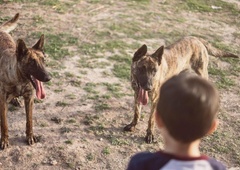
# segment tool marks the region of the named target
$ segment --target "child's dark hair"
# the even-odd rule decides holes
[[[157,112],[158,116],[162,119],[163,123],[172,137],[178,141],[184,143],[189,143],[206,135],[211,127],[219,108],[219,96],[218,92],[210,82],[206,80],[199,76],[194,75],[189,73],[184,73],[171,78],[163,84],[160,90],[160,95],[157,107]]]

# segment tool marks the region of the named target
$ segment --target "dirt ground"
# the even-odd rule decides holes
[[[181,36],[192,35],[200,36],[211,42],[220,42],[219,46],[240,55],[240,14],[230,14],[226,11],[220,12],[205,12],[188,10],[180,7],[184,2],[179,3],[175,0],[152,0],[147,3],[143,1],[109,0],[104,1],[94,0],[74,0],[48,1],[30,2],[0,1],[0,12],[1,22],[11,17],[16,13],[20,13],[19,26],[11,33],[15,40],[19,38],[24,39],[30,47],[37,39],[39,34],[44,33],[46,38],[45,49],[49,51],[48,68],[53,76],[51,83],[44,84],[47,96],[44,100],[35,102],[33,119],[34,125],[34,132],[40,141],[32,146],[28,146],[25,141],[25,117],[24,108],[16,108],[10,105],[8,114],[10,147],[0,152],[0,169],[7,170],[22,170],[31,169],[36,170],[77,169],[81,170],[96,169],[107,169],[112,170],[125,169],[131,156],[137,152],[144,151],[155,151],[162,148],[162,137],[156,128],[155,142],[147,145],[144,140],[147,125],[149,106],[143,108],[143,113],[134,133],[123,133],[123,127],[131,122],[133,114],[133,92],[130,86],[130,81],[115,75],[114,71],[118,65],[117,59],[109,60],[114,56],[125,59],[130,61],[133,54],[140,45],[146,43],[149,47],[149,51],[153,52],[159,45],[172,43]],[[210,74],[210,82],[219,83],[221,78],[219,70],[234,84],[223,88],[219,88],[221,96],[220,127],[213,135],[206,138],[201,145],[201,151],[221,161],[230,169],[240,169],[240,114],[240,94],[239,61],[234,61],[235,67],[234,74],[228,75],[231,63],[217,59],[212,57],[210,63],[212,73],[217,70],[217,74]],[[240,10],[240,0],[227,1]],[[56,58],[52,57],[54,50],[53,43],[58,44],[61,48],[55,47]],[[53,42],[51,38],[54,34],[62,38]],[[59,57],[65,50],[69,51],[65,56]],[[50,51],[49,43],[51,43],[53,51]],[[113,86],[113,92],[108,89]]]

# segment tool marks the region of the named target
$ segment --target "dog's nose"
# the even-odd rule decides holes
[[[146,85],[144,88],[145,91],[150,91],[152,88],[152,86],[150,85]]]
[[[51,76],[49,75],[45,77],[44,82],[47,82],[51,80]]]
[[[146,91],[150,91],[152,89],[150,87],[146,87],[145,89]]]

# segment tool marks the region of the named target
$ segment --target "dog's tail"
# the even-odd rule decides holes
[[[8,33],[15,29],[17,25],[17,22],[19,18],[19,13],[17,13],[14,17],[1,25],[0,26],[0,30],[5,32]]]
[[[234,58],[238,58],[240,57],[234,54],[229,52],[223,51],[214,47],[209,43],[203,39],[202,38],[198,38],[204,45],[207,49],[207,51],[208,51],[210,55],[212,55],[216,57],[229,57]]]

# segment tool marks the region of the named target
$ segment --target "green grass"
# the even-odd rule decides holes
[[[113,41],[108,41],[103,44],[103,47],[106,51],[115,52],[115,50],[123,49],[129,47],[129,44],[127,42],[120,40],[111,40]]]
[[[239,77],[240,71],[240,63],[239,59],[233,58],[219,58],[224,62],[226,62],[230,64],[223,69],[217,68],[217,66],[212,63],[210,63],[208,70],[209,74],[215,76],[217,80],[216,83],[217,87],[221,89],[228,89],[234,86],[236,86],[236,82],[233,79],[233,77]]]
[[[82,83],[80,80],[70,80],[70,84],[75,87],[81,87]]]
[[[71,99],[76,99],[77,96],[74,94],[68,94],[64,96],[66,97],[64,98]]]
[[[134,8],[137,4],[137,6],[141,5],[142,7],[149,4],[151,1],[149,0],[125,0],[123,1],[129,2],[129,6],[134,6]]]
[[[218,116],[220,120],[220,122],[224,122],[226,123],[222,123],[219,127],[213,134],[203,138],[201,146],[201,150],[204,154],[205,153],[207,152],[211,154],[211,156],[218,155],[229,155],[230,157],[229,153],[231,153],[231,162],[237,165],[240,165],[240,152],[238,148],[238,146],[240,146],[239,134],[238,133],[235,129],[239,127],[240,120],[228,114],[226,111],[220,110],[220,112]]]
[[[83,89],[88,93],[86,97],[87,99],[94,100],[96,104],[95,105],[95,110],[103,111],[104,110],[110,109],[110,107],[108,103],[107,104],[107,100],[113,97],[119,98],[125,95],[126,94],[121,93],[121,88],[120,84],[102,83],[87,83]],[[97,89],[100,88],[104,88],[106,87],[106,92],[102,93],[102,91]],[[104,86],[106,86],[105,87],[101,87]]]
[[[240,61],[239,59],[231,58],[221,58],[221,60],[229,63],[230,65],[229,70],[228,68],[228,73],[229,75],[239,77],[240,73]]]
[[[71,132],[71,129],[67,127],[62,127],[60,130],[61,134],[67,133]]]
[[[96,125],[92,125],[89,129],[96,135],[100,135],[104,133],[105,128],[103,124],[104,123],[99,123],[99,121]]]
[[[91,125],[96,121],[98,121],[100,117],[97,115],[86,115],[83,121],[84,124],[87,125]]]
[[[61,74],[57,71],[52,71],[51,74],[52,77],[57,78],[55,79],[61,78]]]
[[[83,87],[84,90],[89,93],[93,94],[97,94],[98,92],[94,89],[96,88],[96,84],[94,83],[87,83],[85,87]]]
[[[151,1],[149,0],[125,0],[124,1],[128,2],[132,2],[143,3],[147,3]]]
[[[240,30],[239,30],[236,32],[235,32],[231,34],[235,37],[240,37]],[[240,24],[240,23],[239,22],[239,24]]]
[[[130,66],[132,60],[132,56],[130,56],[126,54],[118,55],[120,54],[116,54],[111,56],[108,58],[108,59],[112,61],[114,61],[118,63],[120,62],[121,63],[125,63],[129,65]]]
[[[223,40],[218,39],[214,39],[216,40],[210,43],[215,47],[224,51],[228,51],[234,53],[236,53],[237,49],[234,49],[232,45],[231,47],[223,43],[220,42]]]
[[[54,89],[55,94],[56,93],[60,93],[64,91],[63,89]]]
[[[70,140],[67,140],[63,143],[70,145],[68,144],[72,144],[74,143]]]
[[[100,0],[88,0],[89,3],[93,3],[93,4],[101,2]]]
[[[149,33],[148,30],[145,29],[145,27],[142,27],[142,23],[138,23],[138,22],[131,21],[131,24],[127,24],[124,22],[117,23],[113,23],[108,26],[111,31],[112,32],[116,34],[117,33],[121,33],[127,37],[135,38],[137,39],[142,38],[151,37],[150,35],[154,36],[153,35],[153,33]],[[146,36],[147,35],[149,36]]]
[[[109,155],[110,153],[110,148],[109,147],[105,147],[102,151],[102,154],[105,155]]]
[[[96,101],[96,103],[99,99],[100,101],[101,96],[98,94],[88,94],[86,98],[92,100]]]
[[[8,16],[4,17],[0,17],[0,24],[1,24],[11,19],[13,16]],[[0,2],[1,2],[1,1],[0,0]]]
[[[117,138],[117,137],[110,135],[112,136],[108,137],[109,142],[113,145],[116,146],[129,145],[129,143],[125,140],[121,138]]]
[[[55,105],[55,106],[64,107],[71,105],[63,101],[57,101]]]
[[[99,53],[108,52],[115,52],[117,50],[126,48],[130,46],[131,45],[126,42],[121,40],[110,40],[103,42],[105,41],[99,42],[99,41],[95,43],[86,43],[79,45],[79,51],[84,54],[90,56],[92,58],[98,58],[103,56],[96,55]]]
[[[213,12],[220,13],[224,12],[229,13],[233,15],[238,15],[240,11],[235,4],[226,2],[221,0],[181,0],[181,4],[180,2],[179,6],[187,10],[202,12]],[[222,9],[212,9],[211,5],[212,6],[222,7],[220,8]]]
[[[39,24],[40,25],[45,23],[44,18],[43,20],[42,16],[38,15],[34,16],[33,15],[33,19],[35,24]]]
[[[79,46],[79,51],[85,55],[88,55],[92,57],[96,57],[96,54],[99,50],[100,49],[104,48],[98,43],[84,43],[80,45]]]
[[[115,63],[112,70],[113,74],[117,77],[124,80],[130,80],[130,71],[132,59],[132,58],[133,57],[128,54],[124,52],[122,52],[121,55],[117,54],[119,55],[114,55],[109,57],[109,60],[115,61]]]
[[[23,3],[32,2],[39,2],[39,0],[7,0],[10,2],[15,2],[22,3],[25,2]],[[3,3],[3,0],[0,0],[1,3]]]
[[[93,67],[96,68],[103,68],[103,69],[110,65],[110,63],[108,62],[103,61],[99,62],[94,62],[94,63]]]
[[[41,127],[48,127],[48,124],[44,122],[42,122],[38,125]]]
[[[129,65],[118,63],[116,64],[114,64],[114,66],[113,71],[112,69],[114,75],[119,78],[127,80],[130,80],[130,69]]]
[[[83,68],[94,68],[94,65],[91,63],[89,58],[85,57],[81,57],[78,61],[78,67]]]
[[[61,13],[65,13],[70,9],[73,7],[71,6],[75,4],[72,2],[64,2],[57,0],[45,0],[41,2],[40,3],[40,4],[48,6],[52,6],[54,10],[55,9],[57,12]]]
[[[62,3],[58,0],[45,0],[41,2],[42,5],[55,6],[57,6],[61,4]]]
[[[70,119],[65,122],[72,124],[77,122],[76,121],[75,119],[74,119]]]
[[[105,68],[113,63],[109,61],[99,61],[96,59],[101,58],[105,58],[104,53],[109,53],[109,52],[113,54],[113,56],[109,57],[110,60],[118,62],[125,62],[129,64],[130,65],[131,60],[131,56],[127,56],[125,51],[123,51],[130,48],[134,45],[129,44],[126,42],[118,40],[111,40],[113,41],[104,42],[96,44],[93,44],[87,43],[83,45],[79,46],[79,51],[85,55],[89,56],[87,57],[81,57],[78,62],[78,66],[81,68]],[[121,53],[117,55],[115,53]],[[136,47],[136,45],[133,46]]]
[[[54,9],[58,12],[60,13],[64,13],[67,12],[74,3],[66,2],[62,2],[58,0],[40,0],[42,1],[36,0],[8,0],[8,2],[24,3],[38,3],[39,5],[43,5],[52,7]],[[3,3],[3,0],[0,0],[1,3]]]
[[[88,73],[86,70],[80,70],[80,74],[85,75]]]
[[[10,104],[8,107],[8,110],[11,112],[13,112],[19,109],[19,108],[14,106]]]
[[[93,161],[94,159],[94,155],[92,153],[88,153],[90,154],[87,154],[86,159],[89,161]]]
[[[235,83],[232,79],[228,78],[228,72],[214,67],[209,67],[208,72],[209,70],[209,74],[216,76],[217,76],[218,81],[217,79],[216,84],[218,87],[219,88],[226,89],[230,88],[235,85]]]
[[[96,111],[102,111],[110,109],[110,108],[109,104],[104,102],[105,101],[100,101],[96,103],[94,107]]]
[[[121,87],[120,84],[116,83],[113,84],[109,83],[103,83],[103,85],[107,87],[107,91],[111,94],[107,95],[102,96],[102,97],[107,99],[111,97],[109,96],[113,96],[117,98],[120,98],[125,95],[125,93],[124,95],[121,91]]]
[[[52,121],[56,123],[56,124],[60,124],[62,121],[62,119],[58,117],[52,117],[51,120]]]
[[[44,47],[45,51],[51,59],[58,61],[64,58],[65,57],[70,55],[70,53],[68,49],[68,46],[74,46],[78,44],[78,38],[71,35],[72,34],[67,34],[63,33],[57,34],[43,33],[37,32],[39,33],[32,33],[32,36],[38,38],[39,38],[41,34],[45,34],[45,45]]]
[[[64,73],[67,78],[71,78],[76,76],[72,73],[67,71],[67,72]]]

